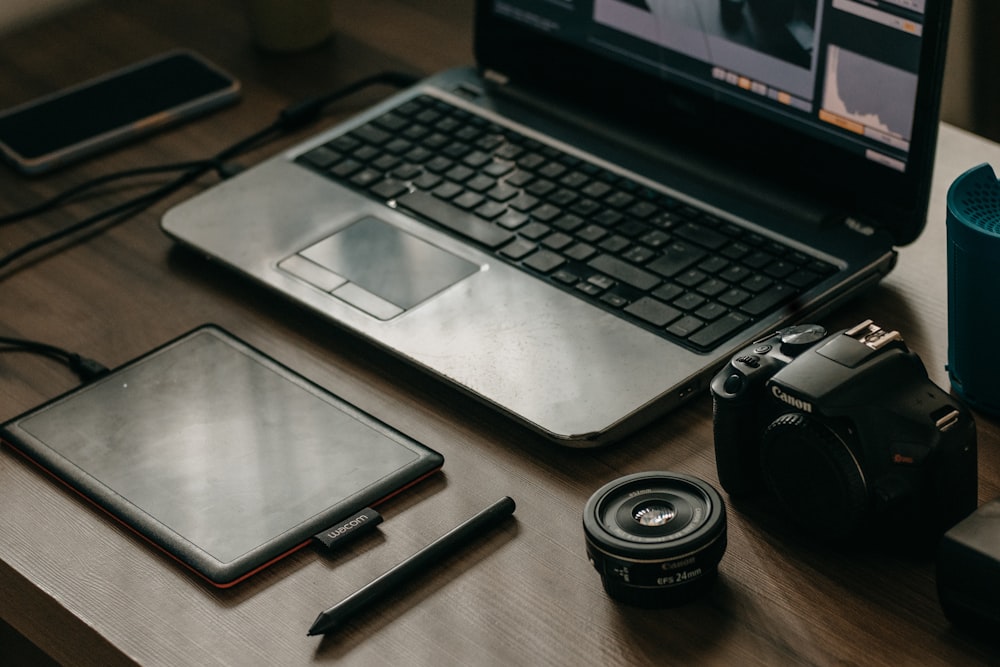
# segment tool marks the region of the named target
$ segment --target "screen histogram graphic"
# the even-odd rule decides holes
[[[857,124],[859,133],[869,128],[877,133],[909,141],[912,128],[914,104],[917,90],[917,76],[892,66],[873,60],[836,46],[832,45],[828,48],[823,103],[823,110],[850,124]]]

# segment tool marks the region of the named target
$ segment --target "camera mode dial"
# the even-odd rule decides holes
[[[794,357],[809,347],[823,339],[827,336],[827,331],[823,326],[816,324],[805,324],[784,328],[778,332],[782,353],[790,357]]]

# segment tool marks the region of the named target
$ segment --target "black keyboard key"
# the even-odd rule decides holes
[[[696,332],[688,338],[690,342],[701,347],[710,348],[729,335],[748,325],[751,321],[750,317],[739,313],[731,312]]]
[[[561,216],[552,222],[553,226],[565,232],[572,232],[584,224],[584,220],[580,217],[569,213]]]
[[[611,209],[604,209],[595,215],[591,216],[591,221],[605,227],[613,227],[625,219],[624,215]]]
[[[508,173],[514,168],[512,163],[500,160],[495,160],[483,168],[483,173],[487,174],[494,177],[499,177]]]
[[[765,268],[765,272],[768,276],[779,279],[784,278],[793,272],[796,268],[796,266],[790,262],[783,260],[779,260],[774,262]]]
[[[496,180],[486,175],[480,174],[469,180],[465,184],[466,187],[477,192],[484,193],[496,186],[497,184]]]
[[[541,179],[533,182],[525,188],[526,192],[537,197],[544,197],[556,189],[556,185],[552,181]]]
[[[635,245],[620,255],[623,259],[633,264],[640,265],[644,264],[655,256],[655,252],[643,246]]]
[[[795,294],[795,290],[787,285],[781,284],[776,284],[770,288],[741,305],[740,309],[752,316],[759,316],[771,310],[778,305],[791,299]]]
[[[625,311],[657,327],[664,327],[681,316],[682,312],[675,308],[650,297],[643,297],[625,308]]]
[[[685,311],[690,311],[700,306],[705,303],[706,299],[698,294],[692,292],[688,292],[673,301],[671,304]]]
[[[403,182],[395,179],[390,178],[381,181],[371,188],[371,192],[381,198],[387,200],[392,199],[408,191],[407,185]]]
[[[726,307],[718,303],[713,302],[709,302],[697,310],[694,314],[701,319],[707,321],[711,321],[725,314],[728,310]]]
[[[737,260],[745,256],[750,252],[751,248],[743,243],[734,242],[731,243],[721,250],[721,254],[727,258]]]
[[[592,246],[581,242],[582,243],[577,243],[568,249],[563,251],[564,255],[572,259],[579,261],[585,261],[591,257],[596,253],[596,249]]]
[[[574,272],[561,268],[550,275],[552,279],[567,285],[571,285],[579,281],[579,277]]]
[[[723,258],[719,256],[712,256],[699,264],[698,268],[706,273],[714,275],[718,273],[728,266],[729,263]]]
[[[459,185],[449,182],[443,182],[433,190],[434,197],[435,196],[442,199],[450,199],[465,191]]]
[[[568,246],[573,242],[572,237],[560,232],[556,232],[544,238],[542,244],[550,249],[559,251]]]
[[[601,241],[599,245],[604,250],[608,252],[617,254],[629,247],[630,243],[625,237],[614,235]]]
[[[351,159],[345,159],[334,166],[330,169],[330,173],[339,178],[347,178],[362,168],[364,166],[355,160]]]
[[[521,169],[517,169],[506,177],[505,182],[510,185],[520,188],[525,186],[533,180],[534,176],[529,172]]]
[[[593,181],[582,189],[582,194],[590,198],[595,199],[601,198],[609,193],[612,187],[600,181]]]
[[[738,265],[731,265],[718,275],[720,278],[731,283],[738,283],[750,276],[751,271],[745,267]]]
[[[538,199],[528,194],[522,192],[522,193],[516,196],[512,199],[508,201],[508,205],[512,208],[521,211],[528,211],[538,205],[539,201]]]
[[[653,204],[647,201],[639,201],[631,206],[626,212],[631,216],[643,220],[650,217],[658,211],[658,208]]]
[[[559,267],[567,261],[557,254],[547,250],[538,250],[524,261],[525,265],[541,273],[550,273]]]
[[[667,328],[668,332],[680,338],[686,338],[704,326],[704,322],[696,317],[691,315],[687,315],[676,321]]]
[[[664,248],[662,256],[647,265],[647,268],[665,277],[672,277],[705,257],[707,252],[697,247],[687,243],[676,242]]]
[[[545,222],[551,221],[562,214],[562,210],[556,206],[549,204],[543,204],[531,210],[531,216],[536,219]]]
[[[728,288],[728,284],[723,281],[714,278],[710,278],[697,287],[697,291],[702,294],[709,297],[714,297],[726,290]]]
[[[674,231],[677,235],[686,240],[696,243],[714,250],[716,250],[727,244],[729,240],[726,236],[704,226],[689,223],[679,227]]]
[[[437,173],[442,173],[447,171],[455,166],[455,163],[451,160],[442,156],[436,156],[425,162],[424,167],[428,170]]]
[[[634,200],[633,196],[625,192],[619,191],[615,191],[605,197],[604,201],[606,204],[615,208],[622,209],[630,205]]]
[[[455,197],[452,201],[455,205],[467,210],[470,210],[480,205],[485,200],[484,196],[474,192],[466,191]]]
[[[610,277],[598,274],[590,276],[587,280],[588,283],[597,287],[603,291],[609,289],[615,285],[615,281]]]
[[[651,294],[661,300],[667,302],[671,301],[683,294],[685,289],[680,286],[672,283],[667,283],[656,288]]]
[[[536,250],[537,246],[533,243],[524,239],[517,238],[499,250],[500,254],[515,260],[519,260]]]
[[[601,208],[600,204],[593,200],[584,198],[577,201],[569,208],[575,214],[585,217],[589,217],[595,215]]]
[[[400,206],[417,213],[459,234],[490,248],[496,248],[508,242],[514,237],[512,233],[459,210],[447,203],[427,193],[416,191],[399,197],[396,201]]]
[[[399,131],[408,126],[409,121],[405,118],[393,112],[389,112],[378,118],[374,122],[374,123],[391,131]]]
[[[630,302],[624,297],[613,292],[609,292],[601,296],[601,301],[614,308],[622,308]]]
[[[516,229],[527,223],[529,219],[527,215],[511,210],[509,210],[494,221],[498,224],[507,229]]]
[[[582,240],[591,243],[596,243],[607,235],[607,231],[598,225],[590,224],[576,231],[576,236]]]
[[[354,184],[363,188],[368,187],[376,183],[382,179],[382,173],[376,170],[368,168],[364,168],[353,175],[350,180]]]
[[[326,146],[319,146],[304,154],[299,159],[320,169],[326,169],[338,161],[343,157],[341,153]]]
[[[718,301],[723,304],[732,307],[734,307],[745,301],[751,297],[750,293],[744,290],[737,288],[732,288],[719,296]]]
[[[487,200],[486,202],[476,208],[474,212],[480,217],[491,221],[497,218],[508,210],[501,204]]]
[[[540,222],[534,221],[519,230],[519,235],[526,237],[533,240],[537,240],[547,235],[552,231],[552,227]]]
[[[644,291],[650,290],[661,281],[658,277],[646,271],[610,255],[601,254],[587,262],[589,266],[622,282]]]
[[[758,293],[769,287],[774,282],[770,279],[760,274],[755,274],[742,282],[740,286],[744,289],[754,293]]]
[[[654,248],[660,248],[670,242],[671,238],[667,233],[659,230],[653,230],[640,237],[639,241],[645,245]]]
[[[352,137],[364,142],[375,145],[379,145],[387,142],[392,138],[392,134],[373,125],[369,124],[360,127],[351,132]]]
[[[743,263],[754,269],[760,269],[772,263],[775,258],[768,253],[759,250],[742,259]]]
[[[444,176],[450,180],[459,183],[463,182],[471,178],[476,172],[472,169],[463,165],[456,165],[444,172]]]
[[[675,280],[680,284],[686,287],[693,288],[703,282],[708,277],[704,273],[696,269],[692,269],[682,273],[675,277]]]
[[[420,173],[418,169],[416,177],[404,175],[406,174],[412,174],[412,170],[408,170],[401,171],[397,169],[393,171],[393,175],[402,179],[412,178],[412,183],[414,187],[423,190],[430,190],[436,187],[442,182],[442,178],[430,172],[426,172]]]
[[[492,199],[503,202],[509,200],[514,197],[519,193],[519,189],[503,182],[498,183],[488,190],[486,194]]]

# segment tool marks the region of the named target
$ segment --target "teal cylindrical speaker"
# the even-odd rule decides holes
[[[1000,355],[992,349],[1000,328],[1000,183],[990,165],[982,164],[967,171],[953,182],[947,194],[948,332],[948,371],[953,389],[972,407],[994,415],[1000,415]]]

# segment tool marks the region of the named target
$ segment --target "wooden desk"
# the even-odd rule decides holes
[[[938,605],[931,557],[837,552],[801,541],[777,519],[750,518],[730,507],[729,545],[718,585],[708,597],[676,610],[645,611],[612,604],[584,555],[581,512],[586,499],[602,484],[625,473],[674,469],[716,482],[708,395],[620,444],[597,452],[556,449],[512,428],[506,422],[250,285],[173,248],[157,227],[166,202],[58,252],[46,252],[0,274],[0,332],[60,344],[114,366],[206,321],[216,322],[445,455],[445,473],[387,504],[382,531],[334,557],[303,551],[231,591],[211,590],[7,450],[0,451],[0,618],[65,664],[263,665],[321,663],[470,665],[587,664],[974,664],[1000,661],[1000,651],[949,626]],[[193,47],[234,72],[246,85],[242,104],[78,167],[33,181],[0,169],[0,212],[18,209],[92,175],[114,169],[200,157],[258,128],[287,103],[388,67],[426,72],[471,61],[471,3],[461,0],[336,0],[337,35],[319,51],[278,58],[251,49],[237,0],[108,0],[81,7],[0,40],[0,107],[173,46]],[[882,285],[828,319],[831,329],[870,317],[901,331],[940,385],[946,385],[946,299],[944,194],[955,175],[984,160],[1000,166],[1000,147],[946,125],[942,132],[929,225],[921,240],[903,250],[898,267]],[[325,640],[304,636],[317,613],[481,508],[506,493],[518,500],[517,518]],[[12,354],[0,357],[0,419],[7,419],[76,384],[67,370],[44,359]],[[60,212],[0,230],[2,251],[123,197],[118,190],[85,200]],[[1000,435],[996,422],[979,417],[980,499],[1000,496]],[[337,105],[334,121],[372,102],[382,91],[370,91]],[[305,135],[300,134],[247,158],[248,163]],[[171,202],[196,192],[191,186]]]

